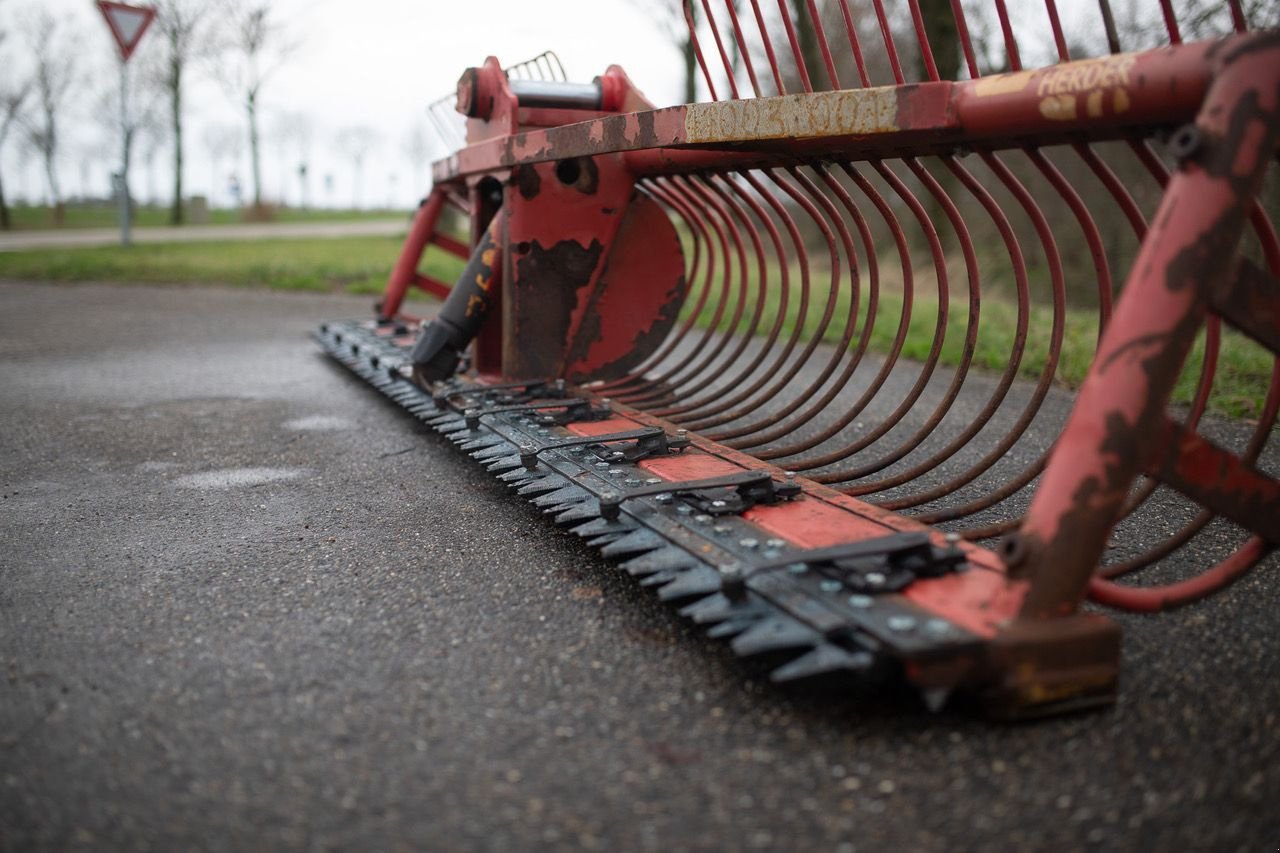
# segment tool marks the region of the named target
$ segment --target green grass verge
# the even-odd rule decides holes
[[[116,246],[0,253],[0,277],[31,280],[206,284],[224,284],[287,290],[380,294],[400,249],[401,237],[357,237],[327,239],[284,239],[153,244],[137,244],[127,248]],[[438,250],[428,251],[421,271],[444,281],[455,281],[464,263]]]
[[[1215,378],[1208,404],[1209,411],[1233,417],[1252,418],[1259,416],[1269,385],[1275,357],[1247,337],[1223,327]],[[972,362],[973,366],[1002,372],[1010,360],[1018,327],[1017,304],[1003,296],[987,296],[982,300]],[[1072,389],[1078,388],[1086,376],[1096,348],[1098,332],[1097,310],[1068,309],[1062,323],[1062,348],[1053,374],[1057,384]],[[1026,345],[1017,371],[1020,378],[1037,381],[1048,364],[1053,330],[1053,312],[1050,306],[1032,306],[1026,325]],[[936,295],[916,296],[913,300],[901,351],[904,358],[926,361],[934,344],[940,308]],[[815,279],[811,300],[802,322],[804,341],[821,332],[824,342],[839,344],[850,312],[850,292],[846,286],[838,293],[830,324],[823,331],[821,321],[827,302],[826,284]],[[906,301],[899,287],[882,287],[867,347],[873,352],[888,353],[894,348]],[[967,293],[953,296],[947,310],[947,325],[938,357],[945,366],[960,365],[964,352],[969,310]],[[1189,404],[1195,396],[1205,352],[1205,332],[1199,334],[1172,396],[1175,403]],[[792,292],[783,313],[782,334],[788,337],[800,322],[798,270],[792,270]],[[780,288],[767,291],[759,331],[768,332],[782,310]],[[865,283],[850,347],[858,345],[866,321],[868,309]],[[715,321],[713,306],[702,309],[696,323],[706,328]],[[717,325],[724,330],[733,312],[729,305]],[[749,316],[755,308],[753,301],[744,313]],[[685,316],[692,312],[692,305],[686,305]]]
[[[56,224],[52,210],[44,206],[24,206],[10,207],[11,221],[13,231],[22,231],[118,227],[116,207],[108,205],[76,205],[65,208],[63,224]],[[304,208],[274,208],[269,221],[281,223],[384,220],[396,219],[408,222],[410,212],[406,210],[364,210]],[[168,207],[142,206],[135,209],[134,228],[162,227],[170,225]],[[246,221],[242,210],[218,208],[208,211],[207,225],[241,224]]]
[[[352,238],[205,242],[103,247],[0,253],[0,277],[31,280],[219,284],[289,290],[379,295],[400,249],[400,238],[356,237]],[[1235,417],[1257,417],[1270,381],[1273,357],[1261,347],[1235,332],[1224,330],[1209,411]],[[989,296],[983,300],[973,365],[1002,372],[1009,358],[1017,328],[1017,308],[1007,299]],[[1071,309],[1065,315],[1061,356],[1054,372],[1058,384],[1077,388],[1089,368],[1097,338],[1097,312]],[[1035,306],[1028,319],[1026,349],[1018,370],[1020,377],[1035,380],[1046,367],[1052,330],[1052,310]],[[915,297],[901,354],[910,359],[925,360],[933,343],[938,313],[937,298]],[[883,287],[868,345],[873,352],[889,352],[893,346],[904,304],[901,288]],[[963,295],[948,306],[948,327],[940,353],[941,364],[955,366],[962,358],[968,307]],[[1187,403],[1193,398],[1206,343],[1201,333],[1173,395],[1176,402]],[[421,271],[447,283],[457,279],[464,262],[437,250],[428,251]],[[822,335],[826,343],[839,343],[849,310],[849,290],[843,288],[836,303],[831,326]],[[816,296],[803,320],[806,337],[817,333],[825,303],[825,289],[815,285]],[[769,289],[759,329],[767,332],[782,309],[779,288]],[[794,287],[782,320],[787,335],[800,323],[797,291]],[[867,304],[863,298],[855,331],[855,344],[866,320]],[[712,323],[712,310],[705,308],[698,322],[705,327]]]

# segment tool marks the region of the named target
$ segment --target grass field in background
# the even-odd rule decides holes
[[[63,281],[97,281],[189,284],[219,284],[287,290],[380,294],[400,249],[400,237],[355,237],[330,239],[292,239],[135,245],[0,253],[0,278]],[[1245,419],[1258,416],[1269,384],[1273,360],[1269,353],[1239,334],[1224,330],[1210,411]],[[1014,302],[988,294],[983,300],[973,365],[1002,372],[1009,358],[1017,326],[1017,311]],[[1094,352],[1098,325],[1097,312],[1071,308],[1065,316],[1062,354],[1055,373],[1058,383],[1074,389],[1083,380]],[[932,346],[938,310],[937,296],[915,296],[902,353],[907,359],[924,360]],[[1019,376],[1034,381],[1045,367],[1052,327],[1052,309],[1033,306]],[[876,322],[872,326],[869,347],[874,352],[889,352],[895,339],[904,303],[901,286],[884,285],[881,290]],[[955,295],[948,309],[948,329],[940,355],[941,364],[955,366],[961,361],[967,316],[967,296]],[[437,250],[429,250],[421,271],[445,282],[456,281],[464,262]],[[1176,402],[1191,401],[1205,344],[1201,334],[1175,392]],[[839,342],[849,310],[849,291],[845,287],[837,300],[832,324],[822,336],[827,343]],[[803,323],[806,335],[816,334],[825,304],[825,287],[815,287],[816,294]],[[771,327],[781,308],[779,289],[770,289],[758,330],[763,334]],[[787,334],[799,323],[798,294],[794,286],[782,324]],[[860,334],[867,310],[864,297],[855,331]],[[711,325],[711,309],[704,309],[698,323]]]
[[[53,213],[49,208],[41,206],[19,206],[10,208],[12,228],[17,231],[118,227],[117,211],[114,205],[67,205],[62,225],[55,224]],[[407,224],[411,210],[360,210],[280,207],[273,210],[269,221],[283,223],[403,219]],[[135,209],[134,227],[143,228],[169,226],[169,208],[157,206],[140,206]],[[219,208],[208,211],[206,225],[241,224],[246,221],[243,210]]]
[[[382,292],[403,240],[399,237],[354,237],[327,239],[283,239],[151,244],[65,249],[48,249],[0,253],[0,277],[32,280],[202,284],[224,284],[285,290],[374,294]],[[421,271],[445,281],[455,281],[464,263],[438,250],[428,251]]]

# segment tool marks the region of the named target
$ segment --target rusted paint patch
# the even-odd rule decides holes
[[[538,240],[531,241],[529,249],[515,264],[515,275],[512,284],[513,296],[521,307],[518,313],[520,328],[514,329],[516,339],[526,338],[557,343],[553,345],[522,350],[519,359],[526,374],[543,376],[551,375],[560,347],[568,337],[573,312],[578,300],[578,291],[589,284],[602,257],[604,245],[594,238],[588,246],[573,240],[563,240],[545,248]]]
[[[871,134],[897,131],[899,87],[886,86],[866,89],[837,91],[688,105],[685,116],[685,135],[687,143],[703,143]]]
[[[683,453],[641,461],[638,466],[655,476],[672,481],[682,481],[699,479],[737,473],[744,469],[719,457],[691,448]]]

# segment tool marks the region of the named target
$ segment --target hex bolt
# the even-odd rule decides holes
[[[619,476],[625,473],[622,469],[614,468],[609,468],[608,474],[612,476]]]
[[[792,563],[787,566],[787,570],[790,574],[797,575],[805,574],[808,570],[807,564],[802,563]]]
[[[766,540],[765,545],[770,548],[781,548],[786,545],[786,541],[779,538],[771,538]]]
[[[705,514],[698,514],[693,517],[694,522],[700,525],[705,525],[710,524],[712,520],[712,516]]]
[[[948,544],[954,546],[958,544],[963,540],[959,533],[950,532],[945,535],[944,539]]]
[[[917,624],[917,620],[913,617],[908,615],[895,615],[888,619],[886,624],[891,631],[902,633],[906,633],[914,630]]]
[[[1196,155],[1202,147],[1204,142],[1203,134],[1193,122],[1180,127],[1171,134],[1166,145],[1169,155],[1180,164]]]
[[[555,391],[559,394],[563,394],[566,386],[564,378],[557,378],[554,383],[554,387]]]
[[[759,543],[757,539],[748,537],[738,540],[738,545],[745,549],[752,550],[758,547]]]
[[[676,432],[677,437],[682,439],[687,437],[688,433],[688,429],[678,428]]]
[[[734,565],[728,565],[721,568],[721,588],[726,597],[733,601],[740,601],[746,595],[746,579],[740,566]]]
[[[788,470],[789,471],[784,471],[784,477],[787,483],[790,484],[794,483],[796,479],[796,472]]]
[[[537,449],[534,445],[523,444],[518,447],[521,461],[524,466],[527,470],[534,470],[538,465]]]
[[[667,504],[671,503],[672,499],[671,495],[667,494],[659,494],[654,498],[657,503],[662,504]]]
[[[872,607],[874,603],[874,599],[870,596],[863,594],[850,595],[848,602],[849,606],[858,609],[868,609]]]
[[[729,525],[725,524],[716,524],[713,528],[714,532],[722,535],[730,533],[732,529]]]
[[[686,504],[679,504],[676,509],[677,514],[686,516],[691,514],[693,511],[691,507]]]
[[[609,468],[609,463],[603,461],[595,463],[594,467],[598,469],[605,469]]]
[[[644,482],[650,485],[656,485],[664,481],[659,478],[647,478]]]
[[[869,572],[864,575],[864,580],[869,586],[878,587],[883,585],[886,581],[886,577],[883,573],[877,572]]]
[[[834,593],[839,592],[843,585],[840,581],[832,579],[828,579],[823,581],[819,584],[821,591],[829,593]]]
[[[624,482],[628,487],[633,487],[641,485],[641,481],[635,478],[627,478]]]
[[[711,502],[711,506],[715,508],[724,508],[727,504],[724,500],[716,499]]]
[[[951,625],[945,620],[937,618],[931,618],[925,622],[924,629],[928,634],[937,637],[947,636],[951,631]]]

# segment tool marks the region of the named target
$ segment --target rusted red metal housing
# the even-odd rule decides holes
[[[653,482],[684,482],[751,471],[796,472],[805,499],[749,508],[740,520],[790,548],[818,549],[915,530],[962,549],[970,571],[916,580],[895,595],[896,607],[961,628],[976,640],[960,654],[901,654],[904,675],[926,692],[976,685],[999,710],[1018,715],[1103,702],[1114,692],[1119,632],[1104,615],[1079,610],[1086,598],[1124,609],[1153,611],[1197,600],[1259,565],[1280,541],[1280,486],[1262,464],[1280,406],[1280,246],[1272,221],[1280,121],[1280,33],[1249,33],[1238,2],[1196,22],[1214,37],[1184,40],[1172,2],[1164,2],[1162,43],[1123,51],[1106,1],[1070,20],[1106,37],[1093,56],[1073,58],[1058,5],[1046,0],[1030,39],[1001,0],[980,16],[1004,41],[999,58],[978,55],[960,2],[867,3],[876,21],[855,19],[850,2],[729,3],[689,0],[690,33],[711,102],[655,109],[614,66],[587,87],[568,85],[544,59],[505,71],[493,57],[461,77],[456,108],[467,117],[464,145],[434,166],[434,189],[422,205],[378,311],[386,323],[404,322],[404,295],[414,285],[440,297],[448,288],[416,272],[428,245],[464,257],[470,250],[438,229],[446,205],[468,213],[473,243],[501,209],[499,313],[475,341],[472,376],[484,384],[565,379],[581,398],[610,405],[611,417],[563,426],[564,435],[612,435],[649,427],[689,431],[692,448],[637,463]],[[1235,446],[1202,435],[1224,337],[1250,340],[1270,357],[1269,385],[1246,425],[1220,430]],[[1169,564],[1199,533],[1228,527],[1238,544],[1191,569],[1163,570],[1154,585],[1120,585],[1118,577]],[[1096,333],[1097,353],[1072,405],[1056,387],[1069,341]],[[1165,521],[1158,541],[1125,538],[1154,513]],[[1041,45],[1044,67],[1022,68],[1031,42]],[[1172,405],[1180,376],[1190,398]]]

